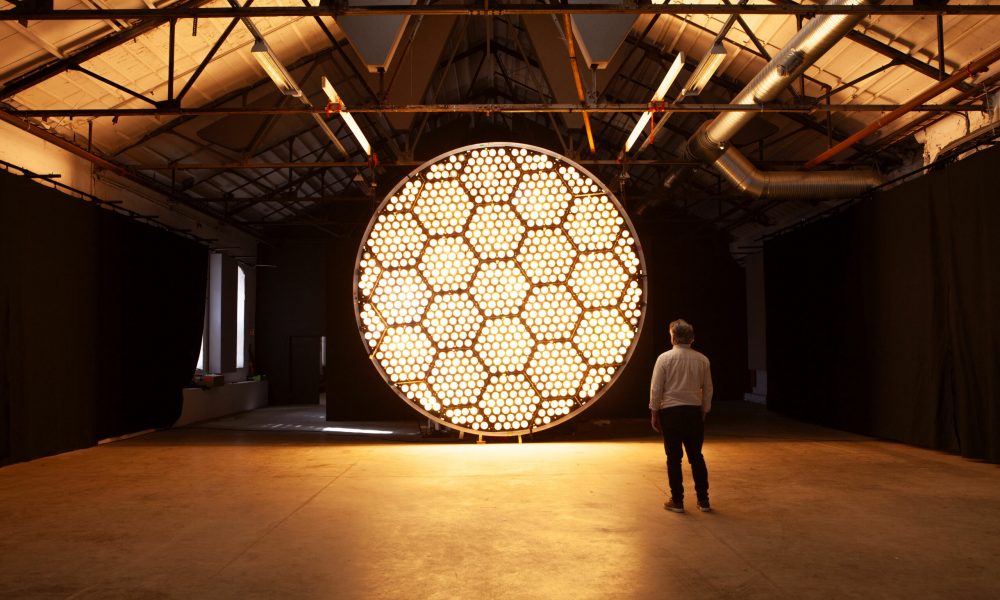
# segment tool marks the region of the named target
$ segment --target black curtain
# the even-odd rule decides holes
[[[293,343],[307,341],[318,353],[320,337],[326,334],[326,237],[317,239],[314,231],[295,232],[294,237],[280,239],[259,246],[258,263],[277,266],[257,270],[256,364],[259,372],[268,374],[268,404],[275,405],[318,402],[319,386],[314,389],[309,386],[320,373],[319,359],[309,352],[296,352]],[[327,345],[335,345],[340,342],[333,338]]]
[[[328,420],[406,420],[422,417],[391,391],[369,359],[357,327],[353,306],[353,288],[354,264],[363,233],[359,228],[355,233],[332,239],[328,244],[326,292],[327,306],[326,326],[327,344],[326,396]]]
[[[655,362],[660,353],[671,349],[668,327],[670,321],[683,317],[695,327],[694,348],[708,356],[711,362],[716,402],[741,400],[747,388],[747,341],[745,283],[744,271],[730,255],[728,237],[708,224],[662,210],[635,224],[647,266],[647,289],[645,323],[635,350],[617,381],[587,413],[587,417],[648,417],[649,384]]]
[[[93,445],[98,439],[172,425],[181,412],[181,388],[190,380],[198,355],[203,322],[208,250],[193,241],[135,221],[21,177],[0,172],[0,420],[0,462],[20,461]]]
[[[1000,207],[987,174],[1000,170],[1000,150],[981,153],[855,205],[844,212],[768,241],[765,246],[769,388],[768,407],[803,419],[856,432],[1000,462],[1000,244]]]
[[[181,389],[190,382],[198,359],[203,331],[207,279],[208,257],[205,247],[164,230],[144,225],[127,218],[103,211],[101,246],[100,296],[105,303],[100,314],[105,324],[97,340],[107,374],[98,405],[98,439],[146,429],[170,427],[182,413]]]

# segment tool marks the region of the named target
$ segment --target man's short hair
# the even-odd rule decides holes
[[[693,342],[694,338],[694,329],[691,324],[682,319],[678,319],[670,323],[669,330],[676,343],[689,344]]]

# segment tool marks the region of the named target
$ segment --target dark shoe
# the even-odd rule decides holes
[[[712,510],[708,499],[700,500],[700,498],[697,502],[698,509],[702,512],[709,512]]]
[[[685,511],[682,502],[675,502],[674,499],[670,499],[670,500],[664,503],[664,508],[669,511],[677,513],[684,513]]]

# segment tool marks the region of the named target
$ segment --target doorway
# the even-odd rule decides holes
[[[325,336],[291,336],[289,348],[290,400],[292,404],[322,404],[322,397],[325,378],[323,372],[325,365]]]

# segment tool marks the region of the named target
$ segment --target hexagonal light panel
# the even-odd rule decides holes
[[[512,143],[491,143],[460,148],[424,163],[391,191],[372,218],[357,256],[354,291],[356,316],[364,344],[377,369],[392,389],[415,409],[438,422],[461,431],[486,435],[521,435],[563,423],[588,407],[611,385],[635,348],[645,312],[645,267],[636,234],[622,206],[598,179],[570,160],[542,148]]]

